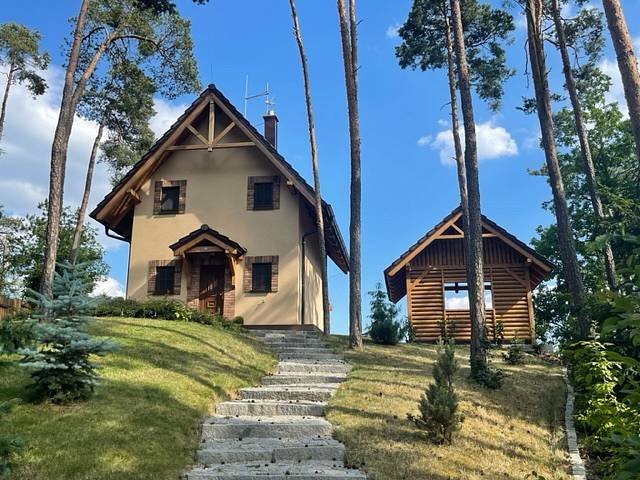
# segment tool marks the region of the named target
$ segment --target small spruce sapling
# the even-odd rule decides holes
[[[113,341],[95,339],[85,330],[92,319],[86,315],[94,308],[95,301],[88,296],[89,283],[82,264],[75,265],[66,262],[59,265],[59,272],[55,274],[53,286],[53,300],[33,291],[29,293],[43,314],[38,316],[39,322],[35,327],[36,346],[20,351],[25,356],[22,362],[23,366],[32,370],[31,376],[33,383],[30,387],[34,399],[41,400],[49,399],[55,403],[62,403],[85,399],[92,395],[99,378],[96,372],[98,366],[90,361],[90,355],[103,356],[117,348]]]
[[[420,428],[428,432],[432,441],[437,444],[451,444],[455,433],[459,430],[464,417],[458,412],[459,402],[453,383],[454,376],[460,367],[455,357],[455,350],[452,342],[444,344],[440,342],[438,357],[433,368],[433,375],[435,383],[430,384],[421,398],[419,405],[420,413],[418,417],[408,413],[408,418]]]
[[[382,285],[378,282],[374,290],[369,292],[371,299],[370,303],[371,311],[369,317],[372,321],[367,333],[375,343],[390,345],[395,345],[401,341],[407,335],[406,326],[397,319],[400,313],[399,309],[392,303],[387,300],[387,295],[382,289]]]
[[[12,471],[12,463],[14,458],[24,447],[22,439],[14,436],[4,435],[0,435],[0,477],[10,475]],[[9,413],[19,401],[16,399],[0,403],[0,421],[2,417]]]
[[[524,341],[518,338],[517,332],[514,337],[511,341],[509,346],[507,352],[503,354],[504,359],[508,364],[515,365],[519,365],[525,363],[525,356],[523,348]]]

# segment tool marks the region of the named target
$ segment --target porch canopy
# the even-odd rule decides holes
[[[224,253],[237,259],[246,254],[246,249],[228,237],[211,228],[204,223],[202,226],[183,237],[173,244],[169,246],[176,257],[183,257],[187,254],[204,253]]]

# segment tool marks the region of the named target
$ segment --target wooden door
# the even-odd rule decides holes
[[[213,314],[223,314],[224,294],[224,279],[225,267],[222,265],[207,265],[201,266],[200,275],[199,302],[199,309],[202,311],[207,311]]]

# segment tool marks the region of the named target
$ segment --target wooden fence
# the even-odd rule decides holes
[[[9,315],[13,313],[22,309],[23,308],[23,304],[22,300],[18,299],[11,299],[0,295],[0,319],[4,318]]]

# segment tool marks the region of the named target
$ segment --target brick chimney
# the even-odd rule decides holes
[[[263,116],[264,122],[264,136],[269,143],[275,148],[277,149],[277,141],[278,119],[274,110],[270,110]]]

